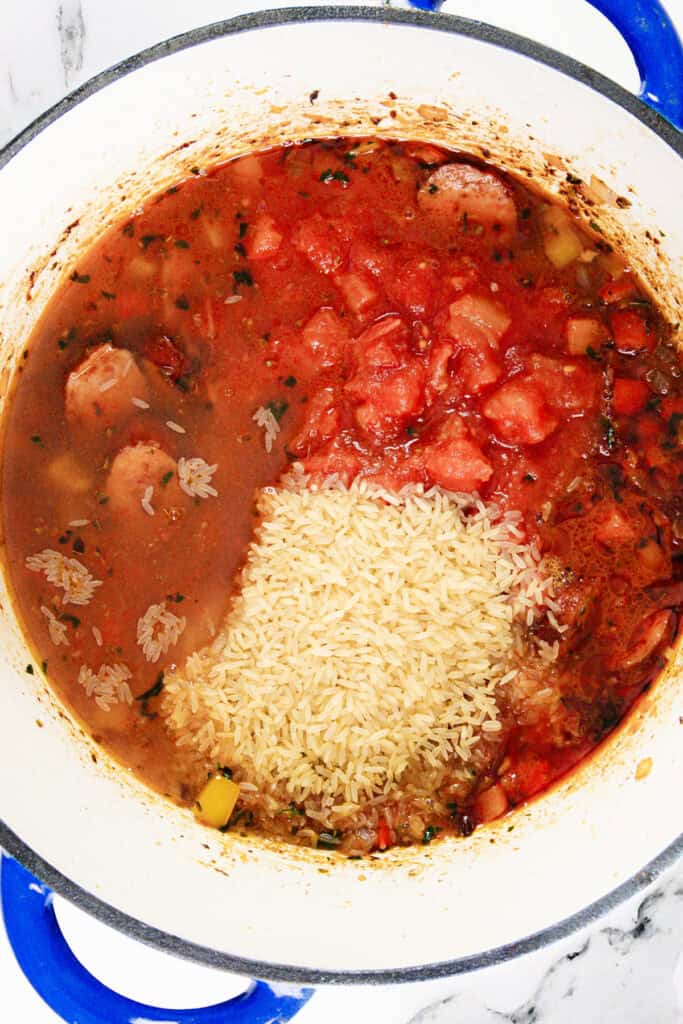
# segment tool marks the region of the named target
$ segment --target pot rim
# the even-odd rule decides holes
[[[0,820],[0,846],[58,893],[95,918],[134,939],[173,955],[237,974],[301,984],[383,984],[438,979],[496,965],[547,946],[592,923],[657,879],[663,871],[683,856],[683,833],[628,880],[573,914],[552,925],[512,943],[469,956],[419,966],[365,971],[324,970],[242,958],[236,955],[224,953],[155,928],[115,908],[78,885],[29,847],[5,822]],[[633,115],[683,158],[683,134],[651,107],[618,84],[584,64],[553,49],[512,32],[484,23],[456,16],[379,7],[331,6],[293,7],[245,14],[190,30],[153,45],[95,75],[39,116],[0,150],[0,170],[48,126],[90,96],[123,77],[166,56],[225,36],[273,27],[318,22],[353,21],[406,25],[468,37],[506,49],[548,66],[590,87]]]

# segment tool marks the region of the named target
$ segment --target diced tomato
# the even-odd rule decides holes
[[[435,269],[427,259],[412,261],[403,266],[399,265],[393,275],[387,281],[386,285],[389,296],[402,307],[411,313],[413,317],[426,317],[432,314],[436,286]]]
[[[301,455],[309,455],[338,434],[341,424],[341,411],[336,403],[334,391],[330,388],[326,388],[314,393],[306,408],[306,419],[301,429],[289,445],[292,452]]]
[[[429,176],[418,192],[418,203],[421,209],[432,216],[449,220],[455,228],[465,231],[472,223],[502,235],[510,234],[516,226],[517,214],[512,194],[505,183],[496,175],[464,163],[449,163],[440,167]]]
[[[494,350],[487,348],[480,350],[465,351],[462,355],[459,367],[459,371],[465,385],[466,392],[476,394],[498,381],[503,371],[501,360]]]
[[[538,754],[528,751],[521,755],[506,772],[502,779],[502,783],[507,795],[515,802],[529,798],[547,786],[551,778],[551,767],[548,761]]]
[[[150,299],[148,294],[142,291],[127,289],[117,290],[115,303],[117,315],[122,321],[130,318],[146,316],[150,311]]]
[[[284,237],[277,227],[274,218],[268,214],[262,214],[248,230],[243,242],[248,257],[253,260],[264,259],[274,254],[279,248]]]
[[[345,347],[349,339],[348,331],[344,322],[331,308],[320,308],[307,322],[304,326],[301,333],[301,346],[305,353],[305,359],[310,371],[318,372],[340,364]]]
[[[480,349],[484,346],[497,348],[498,343],[510,326],[511,318],[506,309],[490,297],[468,293],[453,302],[449,307],[449,333],[461,345],[468,348]]]
[[[466,438],[442,442],[427,450],[425,458],[426,468],[433,482],[447,490],[468,493],[476,491],[489,480],[493,472],[493,468],[476,444]]]
[[[398,432],[408,420],[420,414],[424,407],[424,371],[421,363],[415,362],[389,374],[374,385],[371,391],[371,399],[355,410],[356,422],[364,433],[375,440],[384,440]]]
[[[598,401],[601,381],[598,372],[586,363],[579,364],[568,360],[557,360],[535,352],[528,360],[530,372],[528,376],[544,395],[549,407],[555,411],[577,413],[595,408]]]
[[[302,459],[301,464],[307,474],[311,476],[314,481],[336,474],[345,485],[349,486],[360,470],[361,465],[359,457],[352,448],[344,446],[335,440],[329,443],[327,447],[306,458]]]
[[[614,280],[608,282],[599,290],[598,294],[600,298],[606,304],[615,304],[631,297],[637,290],[636,284],[630,275],[625,274]]]
[[[600,519],[594,530],[595,539],[608,547],[613,547],[617,545],[632,544],[636,537],[638,532],[633,522],[613,504],[605,509],[604,518]]]
[[[494,820],[506,812],[509,806],[508,798],[501,784],[495,784],[481,793],[475,799],[474,810],[475,814],[478,820],[482,822],[486,822]]]
[[[426,392],[427,401],[430,403],[447,388],[449,380],[448,365],[453,353],[453,345],[446,343],[437,344],[431,351],[428,362]]]
[[[614,383],[613,399],[612,404],[614,411],[620,415],[635,415],[644,409],[650,393],[647,383],[643,381],[626,378],[617,378]]]
[[[395,366],[400,359],[398,353],[405,349],[407,337],[407,331],[401,319],[395,316],[389,316],[380,320],[365,330],[356,340],[356,351],[362,353],[359,357],[365,365],[378,366]]]
[[[570,354],[575,356],[585,355],[588,349],[592,349],[596,354],[600,349],[603,343],[607,338],[607,330],[601,321],[593,317],[572,317],[567,320],[566,329],[567,346]]]
[[[378,300],[379,294],[364,274],[351,272],[334,276],[334,283],[341,291],[346,304],[352,313],[358,316],[365,314]]]
[[[386,278],[394,273],[394,259],[386,249],[381,249],[362,238],[357,238],[352,243],[349,258],[349,264],[352,270],[366,270],[374,277]]]
[[[639,314],[631,310],[619,310],[611,314],[610,321],[616,346],[619,351],[626,354],[631,354],[653,351],[657,343],[656,333],[643,319]]]
[[[512,444],[538,444],[553,432],[558,424],[558,419],[548,407],[543,394],[537,385],[528,379],[516,378],[503,385],[484,403],[483,412],[486,417],[493,421],[496,432],[503,441]]]
[[[184,354],[175,341],[164,335],[155,335],[147,339],[144,350],[145,358],[157,366],[162,374],[174,383],[182,376],[186,362]]]
[[[321,214],[317,213],[299,224],[294,233],[293,240],[295,247],[305,255],[321,273],[328,274],[333,273],[339,269],[343,260],[342,247],[338,236],[332,227],[323,218]]]

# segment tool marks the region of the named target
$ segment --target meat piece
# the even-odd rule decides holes
[[[497,434],[504,441],[510,444],[538,444],[553,432],[559,423],[558,419],[548,407],[543,394],[535,383],[525,378],[516,378],[503,385],[483,405],[483,414],[493,422]]]
[[[111,466],[105,489],[111,512],[142,522],[154,519],[143,507],[143,501],[157,512],[160,507],[169,507],[187,502],[177,482],[177,466],[175,460],[160,447],[146,442],[124,447],[118,452]]]
[[[609,668],[619,670],[629,669],[641,663],[654,653],[667,637],[673,618],[672,613],[666,610],[661,610],[648,617],[640,626],[626,651],[613,655],[609,661]]]
[[[517,215],[515,205],[510,190],[498,176],[490,172],[480,170],[466,163],[452,163],[441,166],[428,177],[418,192],[418,203],[421,210],[433,217],[450,220],[453,226],[460,230],[467,230],[472,223],[478,225],[501,236],[511,234],[516,226]]]
[[[94,430],[101,430],[126,420],[137,410],[131,399],[136,397],[146,400],[149,393],[147,382],[130,351],[106,343],[93,350],[69,375],[65,387],[66,417],[72,425]]]

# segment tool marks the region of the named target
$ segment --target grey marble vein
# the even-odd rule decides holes
[[[638,907],[632,927],[607,926],[595,932],[573,951],[560,957],[545,973],[532,997],[507,1013],[488,1008],[479,997],[467,992],[457,994],[430,1006],[413,1018],[412,1024],[562,1024],[580,1021],[590,1024],[683,1024],[683,1009],[673,984],[683,939],[683,890],[678,879],[673,879],[643,899]]]
[[[65,86],[70,87],[83,66],[84,48],[86,33],[86,29],[80,0],[68,0],[57,7],[57,25],[60,43],[60,56],[63,69]]]

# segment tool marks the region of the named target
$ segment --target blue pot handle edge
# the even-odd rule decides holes
[[[657,0],[586,0],[611,22],[623,37],[635,60],[641,80],[640,99],[664,117],[679,130],[683,130],[683,45],[674,25],[663,5]],[[438,11],[444,0],[408,0],[411,5],[423,10]]]
[[[0,900],[6,933],[15,958],[31,986],[51,1009],[64,1020],[76,1024],[128,1024],[133,1020],[173,1022],[181,1024],[287,1024],[313,995],[314,989],[302,989],[293,994],[279,994],[262,982],[255,982],[247,992],[230,1000],[206,1007],[179,1010],[149,1006],[114,992],[91,975],[74,956],[59,927],[54,910],[52,891],[16,861],[3,853],[0,874]]]

